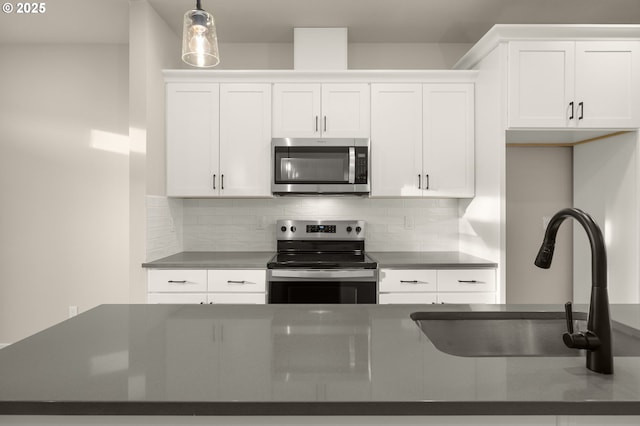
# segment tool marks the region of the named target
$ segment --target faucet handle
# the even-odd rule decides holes
[[[568,301],[565,305],[567,332],[563,334],[563,340],[566,346],[570,348],[594,350],[601,346],[600,340],[596,334],[590,331],[574,333],[572,302]]]
[[[572,303],[573,302],[569,301],[564,304],[565,308],[566,320],[567,330],[569,334],[573,334],[574,332],[573,317],[572,307]]]

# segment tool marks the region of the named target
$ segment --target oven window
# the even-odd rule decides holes
[[[281,184],[294,183],[311,183],[316,184],[347,183],[349,178],[349,147],[328,147],[319,149],[315,147],[300,147],[296,148],[286,147],[275,147],[275,183]]]
[[[375,283],[367,282],[285,282],[271,281],[269,292],[269,303],[301,304],[310,303],[345,304],[376,304],[376,288]]]

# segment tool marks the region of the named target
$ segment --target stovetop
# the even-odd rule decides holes
[[[356,220],[324,220],[320,221],[298,220],[278,220],[277,225],[277,254],[266,264],[269,269],[289,268],[320,269],[377,269],[377,263],[365,254],[365,222]]]
[[[267,269],[297,268],[324,269],[373,269],[377,268],[377,263],[364,253],[334,252],[318,252],[314,253],[278,253],[267,263]]]

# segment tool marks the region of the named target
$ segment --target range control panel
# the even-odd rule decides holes
[[[307,225],[306,228],[306,232],[309,233],[336,233],[336,229],[337,229],[336,225]]]
[[[365,222],[358,220],[313,221],[293,220],[278,220],[276,226],[278,240],[299,240],[322,239],[345,240],[364,240],[365,228]]]

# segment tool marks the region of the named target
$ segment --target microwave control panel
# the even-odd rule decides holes
[[[355,184],[366,184],[368,181],[368,147],[356,147],[355,150],[356,159],[355,170]]]

